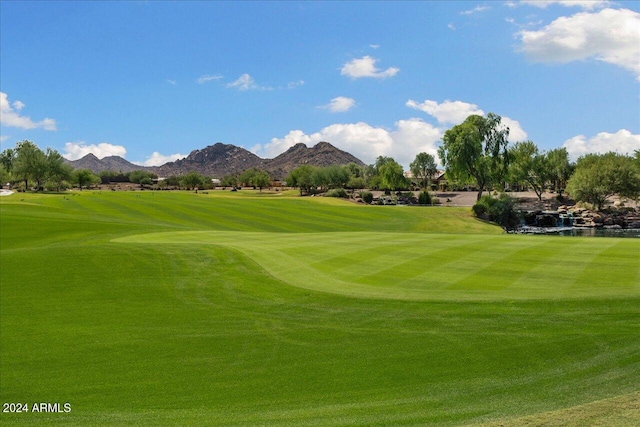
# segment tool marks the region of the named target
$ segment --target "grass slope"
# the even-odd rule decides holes
[[[74,196],[16,195],[0,199],[0,394],[2,402],[70,402],[73,410],[67,414],[1,414],[2,425],[381,425],[501,423],[505,420],[561,424],[575,418],[575,409],[599,400],[600,424],[638,423],[637,396],[640,378],[640,252],[634,239],[561,238],[501,235],[499,229],[472,219],[467,210],[444,208],[365,207],[334,200],[248,194],[128,193],[84,193]]]

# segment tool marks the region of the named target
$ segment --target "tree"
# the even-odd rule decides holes
[[[14,149],[9,148],[5,150],[0,153],[0,166],[4,167],[5,170],[10,173],[13,169],[13,165],[16,157],[16,153]]]
[[[547,153],[547,157],[549,170],[549,178],[555,190],[560,196],[565,189],[574,167],[569,160],[569,156],[566,148],[563,147],[551,150]]]
[[[414,160],[410,165],[410,169],[413,175],[418,181],[422,189],[426,189],[428,186],[434,174],[437,173],[437,168],[435,159],[432,155],[422,151],[421,153],[417,154]]]
[[[41,184],[46,175],[47,165],[46,156],[39,147],[30,141],[24,140],[16,144],[15,151],[15,160],[13,163],[13,172],[15,177],[25,181],[25,189],[29,189],[28,180],[35,180],[37,183],[37,189],[41,188]]]
[[[288,176],[286,180],[288,185],[295,187],[299,187],[301,196],[305,193],[310,193],[312,189],[316,187],[314,184],[313,175],[316,168],[310,165],[306,164],[307,165],[302,165],[292,170]]]
[[[462,123],[446,131],[443,139],[443,143],[438,152],[441,160],[446,168],[447,175],[454,180],[463,181],[474,180],[478,191],[477,200],[481,198],[483,191],[493,184],[503,184],[508,166],[508,158],[507,151],[509,128],[500,125],[501,117],[490,112],[486,117],[471,115]]]
[[[9,148],[5,150],[0,153],[0,184],[10,181],[12,177],[13,164],[15,160],[15,151]]]
[[[379,172],[381,180],[382,187],[386,189],[393,190],[399,189],[407,187],[407,180],[404,176],[403,169],[401,165],[391,158],[387,158],[379,168]]]
[[[46,154],[47,166],[47,180],[54,184],[58,192],[60,191],[63,182],[71,179],[73,172],[73,167],[70,165],[64,162],[64,158],[55,150],[47,148]]]
[[[350,176],[349,170],[344,167],[336,165],[332,165],[322,168],[326,170],[327,184],[329,188],[344,188],[347,184],[349,180]]]
[[[204,185],[205,179],[203,176],[194,171],[192,171],[187,174],[181,177],[180,181],[182,185],[188,189],[197,189]]]
[[[257,171],[253,176],[251,180],[251,184],[254,186],[259,188],[260,192],[261,192],[263,187],[267,187],[271,184],[271,180],[269,174],[265,171]]]
[[[227,175],[225,176],[224,176],[221,182],[221,185],[225,187],[236,187],[238,184],[238,177],[233,175]]]
[[[501,193],[499,197],[495,198],[490,195],[482,196],[472,208],[475,216],[492,221],[496,222],[507,231],[516,229],[521,223],[521,219],[519,214],[516,210],[514,200],[505,193]]]
[[[534,191],[541,202],[542,194],[551,176],[549,162],[547,157],[544,153],[540,153],[535,143],[530,140],[525,142],[519,142],[509,149],[510,174],[513,179],[519,182],[526,182]]]
[[[147,179],[151,180],[156,179],[159,177],[154,173],[142,170],[135,170],[133,171],[132,171],[128,174],[130,183],[134,183],[141,184],[143,180]],[[147,182],[149,181],[144,181]]]
[[[245,170],[239,175],[238,179],[239,183],[243,186],[253,186],[252,182],[253,176],[258,172],[256,168],[251,168],[246,170]]]
[[[102,182],[101,181],[100,177],[94,174],[91,170],[87,169],[76,169],[72,175],[72,181],[75,182],[80,190],[84,187],[88,186],[91,184]]]
[[[602,155],[596,154],[589,154],[578,159],[575,171],[569,180],[566,189],[576,200],[591,203],[600,211],[608,198],[616,194],[622,197],[637,199],[640,195],[640,170],[636,165],[633,158],[616,153],[610,152]]]

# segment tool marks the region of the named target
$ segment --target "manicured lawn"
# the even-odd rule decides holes
[[[333,199],[225,193],[82,192],[75,195],[16,195],[0,198],[0,393],[2,402],[70,402],[71,413],[0,414],[2,425],[311,425],[488,424],[584,423],[584,413],[604,425],[636,425],[640,420],[640,244],[637,239],[576,238],[504,235],[499,228],[472,219],[468,209],[360,206]]]

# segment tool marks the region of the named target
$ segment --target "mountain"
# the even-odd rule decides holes
[[[136,165],[118,156],[109,156],[99,160],[94,154],[90,153],[80,159],[72,161],[66,160],[67,163],[71,165],[75,169],[88,169],[95,173],[99,173],[105,171],[110,171],[127,173],[136,170],[147,170],[152,171],[154,168]]]
[[[284,179],[290,171],[301,165],[306,164],[323,167],[331,165],[343,165],[353,162],[360,166],[365,166],[363,162],[349,153],[341,150],[326,142],[320,142],[312,147],[308,147],[304,144],[298,143],[273,159],[263,159],[243,148],[228,144],[219,143],[197,150],[193,150],[187,157],[156,167],[147,167],[136,165],[118,156],[110,156],[99,160],[94,154],[89,154],[78,160],[67,162],[77,169],[89,169],[98,174],[103,171],[128,172],[135,170],[146,170],[157,174],[162,177],[185,174],[194,171],[213,178],[221,178],[227,175],[234,175],[251,168],[266,170],[274,179]]]
[[[309,148],[304,143],[299,143],[290,148],[286,151],[273,159],[265,161],[263,168],[269,172],[272,177],[283,178],[287,176],[290,171],[301,165],[306,164],[323,167],[334,165],[341,165],[354,163],[360,166],[364,166],[363,162],[349,153],[341,150],[326,142],[319,142],[314,146]]]
[[[254,168],[262,168],[263,159],[243,148],[229,144],[217,143],[204,149],[192,151],[186,158],[167,163],[158,167],[156,173],[160,176],[180,175],[195,171],[203,175],[213,177],[220,178],[226,175],[238,174],[247,169]]]

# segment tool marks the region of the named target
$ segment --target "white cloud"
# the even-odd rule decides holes
[[[525,141],[527,138],[527,134],[522,128],[518,121],[502,115],[501,120],[501,124],[509,128],[509,135],[508,140],[511,142]]]
[[[478,6],[472,9],[460,12],[461,15],[471,15],[477,13],[483,12],[491,9],[491,7],[487,6]]]
[[[446,100],[441,103],[431,100],[426,100],[421,103],[411,100],[406,102],[406,106],[422,111],[434,117],[441,124],[456,125],[462,123],[469,115],[477,115],[484,116],[486,113],[475,104],[459,101],[452,101]],[[508,127],[510,131],[508,140],[512,142],[526,140],[527,134],[522,128],[519,122],[506,116],[501,116],[501,124]]]
[[[437,121],[442,124],[457,124],[461,123],[470,115],[484,115],[484,113],[476,104],[472,104],[460,101],[452,101],[446,100],[441,103],[431,100],[426,100],[421,103],[411,100],[406,102],[406,106],[422,111],[436,118]]]
[[[640,150],[640,134],[633,134],[624,128],[615,133],[602,132],[593,137],[588,139],[583,135],[574,136],[563,143],[563,147],[566,148],[571,159],[575,160],[580,156],[591,153],[598,153],[603,154],[611,151],[627,155],[633,154],[634,150]]]
[[[107,143],[103,143],[87,145],[84,141],[79,141],[77,142],[66,142],[64,150],[63,157],[69,160],[76,160],[81,158],[90,153],[101,159],[108,156],[119,156],[124,158],[126,154],[126,148],[123,146]]]
[[[318,107],[319,108],[326,109],[332,112],[344,112],[348,111],[356,105],[355,99],[346,97],[340,96],[332,99],[328,104]]]
[[[399,68],[393,67],[387,68],[386,70],[382,71],[374,66],[378,60],[369,56],[365,56],[361,58],[358,58],[346,63],[341,69],[341,75],[344,75],[354,79],[365,77],[378,78],[382,79],[396,75],[400,71]]]
[[[0,142],[4,142],[8,140],[10,137],[10,135],[0,135]]]
[[[547,8],[549,5],[556,4],[567,7],[580,7],[584,9],[591,10],[608,6],[611,2],[608,0],[521,0],[521,3],[533,6],[540,8]]]
[[[32,129],[41,128],[50,131],[55,131],[57,128],[55,120],[50,118],[46,118],[39,122],[35,122],[29,117],[20,115],[19,113],[25,106],[25,104],[17,100],[10,104],[7,94],[3,92],[0,92],[0,124],[9,127],[15,127],[23,129]]]
[[[175,86],[176,84],[177,86],[177,82],[175,80],[167,79],[166,78],[166,82],[170,84]]]
[[[406,168],[415,157],[417,153],[424,151],[436,156],[437,154],[436,142],[440,140],[442,136],[441,130],[417,118],[397,121],[393,130],[372,126],[364,122],[340,124],[333,124],[311,134],[307,134],[301,130],[292,130],[282,138],[274,138],[264,147],[260,145],[253,147],[252,151],[263,157],[271,158],[275,157],[298,143],[303,143],[308,146],[312,146],[321,141],[326,141],[339,148],[352,154],[367,164],[374,163],[378,156],[391,156]]]
[[[297,81],[293,81],[288,83],[287,88],[290,89],[294,89],[301,86],[305,84],[305,81],[303,80],[299,80]]]
[[[640,81],[640,13],[626,9],[604,9],[595,13],[581,12],[569,17],[560,17],[542,29],[535,31],[521,31],[517,34],[520,38],[522,43],[520,48],[531,60],[541,62],[555,62],[564,63],[591,58],[619,66],[632,72]]]
[[[143,166],[160,166],[166,164],[164,163],[172,162],[179,159],[185,158],[188,155],[178,153],[167,155],[163,155],[158,152],[153,152],[153,154],[147,158],[144,162],[132,162],[135,164]]]
[[[202,84],[206,83],[207,82],[215,80],[219,80],[223,78],[223,76],[221,75],[212,75],[206,74],[201,76],[197,79],[197,83]]]
[[[370,44],[369,47],[375,50],[376,49],[377,49],[381,46],[378,44]]]
[[[250,75],[245,73],[240,76],[237,80],[231,83],[227,84],[227,88],[234,88],[240,91],[257,90],[273,90],[273,88],[269,86],[262,86],[258,85],[255,81]]]

